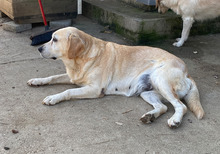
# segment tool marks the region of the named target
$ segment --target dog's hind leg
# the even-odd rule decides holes
[[[187,110],[187,108],[179,99],[176,93],[168,83],[162,79],[161,80],[160,84],[157,85],[157,88],[160,93],[166,100],[172,104],[175,110],[175,112],[173,116],[169,119],[168,118],[168,123],[169,127],[174,128],[178,127],[181,123],[183,117]]]
[[[140,96],[147,102],[153,106],[154,108],[153,110],[148,112],[142,116],[140,120],[144,123],[150,123],[154,121],[155,119],[155,118],[159,117],[159,116],[167,111],[167,106],[164,105],[161,101],[161,95],[159,94],[155,91],[144,91],[146,92],[142,92]]]
[[[187,110],[187,107],[181,102],[179,97],[180,97],[183,92],[185,92],[184,95],[186,92],[183,90],[186,89],[186,88],[184,84],[186,82],[180,82],[183,80],[184,76],[184,74],[182,74],[182,70],[181,70],[174,68],[170,68],[169,66],[169,72],[167,73],[167,68],[159,69],[155,71],[154,72],[151,76],[151,81],[153,88],[154,89],[165,99],[173,105],[175,112],[171,118],[169,119],[168,120],[168,126],[172,128],[178,127],[181,124],[182,120],[183,117]]]
[[[194,21],[195,20],[191,17],[185,17],[181,18],[183,19],[183,28],[181,36],[182,37],[177,39],[178,42],[173,43],[174,46],[179,47],[183,45],[184,43],[188,38],[190,31],[191,28]]]

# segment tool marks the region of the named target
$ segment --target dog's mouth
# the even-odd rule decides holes
[[[40,53],[41,57],[48,59],[51,59],[56,60],[57,58],[58,57],[53,57],[45,56],[45,55],[41,53],[41,55]]]

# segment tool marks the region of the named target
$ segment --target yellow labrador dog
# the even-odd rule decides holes
[[[181,36],[181,38],[177,38],[177,42],[173,43],[174,46],[179,47],[183,45],[184,43],[188,38],[190,31],[191,28],[194,21],[195,20],[202,21],[208,19],[216,18],[216,17],[220,16],[220,0],[156,0],[156,7],[158,7],[158,12],[165,13],[169,8],[171,9],[177,14],[182,16],[183,24],[183,28]]]
[[[203,117],[204,113],[203,109],[200,103],[198,90],[195,83],[187,72],[187,69],[183,61],[175,56],[161,49],[144,46],[127,46],[101,40],[91,36],[73,27],[69,27],[58,30],[54,33],[51,40],[38,49],[42,57],[52,59],[61,59],[65,65],[66,69],[66,74],[57,75],[44,78],[35,78],[28,81],[28,85],[32,86],[37,86],[49,84],[66,83],[75,84],[80,86],[80,88],[70,89],[60,93],[46,97],[43,101],[43,104],[48,105],[54,105],[62,101],[73,99],[94,98],[102,97],[105,95],[113,95],[111,94],[130,96],[140,96],[155,108],[152,111],[148,112],[142,116],[141,121],[145,123],[149,123],[167,111],[167,107],[161,101],[168,101],[175,107],[175,113],[168,121],[169,127],[179,127],[183,117],[187,110],[187,107],[179,100],[184,98],[189,108],[196,116],[199,120]]]

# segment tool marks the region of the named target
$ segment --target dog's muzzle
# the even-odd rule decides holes
[[[44,46],[42,46],[38,48],[38,50],[43,58],[51,59],[56,60],[57,58],[55,56],[51,57],[48,55],[49,56],[45,55],[46,54],[42,51],[44,51]]]

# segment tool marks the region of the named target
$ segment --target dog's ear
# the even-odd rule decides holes
[[[85,47],[83,42],[82,41],[78,36],[73,36],[75,35],[70,34],[68,39],[69,47],[68,51],[67,51],[68,53],[67,54],[69,59],[73,59],[79,56],[80,56],[80,54],[84,51]]]

